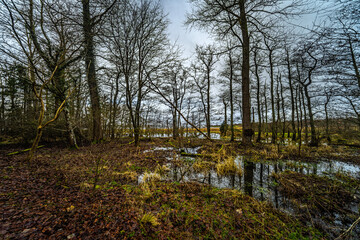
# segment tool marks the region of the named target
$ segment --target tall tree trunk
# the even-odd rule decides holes
[[[210,113],[211,115],[210,100],[210,70],[211,69],[207,68],[207,111],[206,118],[207,134],[210,139],[211,137],[211,130]]]
[[[116,125],[117,107],[117,102],[119,90],[119,74],[116,79],[115,86],[115,91],[113,103],[113,113],[112,117],[111,132],[111,139],[114,139],[115,137]]]
[[[303,126],[302,115],[301,97],[301,89],[302,88],[298,87],[296,89],[296,95],[295,99],[296,107],[296,115],[298,123],[298,130],[299,146],[299,150],[298,154],[300,157],[301,152],[301,148],[302,140],[301,135]],[[299,106],[298,108],[298,104],[299,102]],[[300,115],[299,113],[300,111]]]
[[[234,111],[233,94],[233,64],[232,57],[231,53],[229,53],[230,69],[230,81],[229,85],[230,103],[230,124],[231,136],[230,140],[232,143],[235,139],[234,128]]]
[[[228,123],[227,114],[227,104],[224,98],[221,100],[223,100],[224,108],[224,121],[223,125],[224,123],[223,127],[224,125],[223,133],[220,129],[221,134],[223,134],[224,138],[227,134],[227,127],[228,129],[227,121]]]
[[[292,140],[295,141],[296,139],[296,134],[295,117],[295,106],[293,88],[292,77],[290,61],[289,51],[287,49],[286,54],[286,58],[288,74],[289,87],[290,91],[291,101],[291,119],[292,131],[293,135],[292,136]]]
[[[264,85],[264,97],[265,113],[265,126],[266,138],[266,142],[268,142],[268,106],[267,101],[266,88],[267,90],[266,86],[266,82]]]
[[[240,14],[240,24],[242,35],[242,73],[241,71],[242,77],[242,114],[243,112],[242,123],[243,130],[242,137],[242,143],[245,145],[252,145],[252,140],[253,130],[251,126],[251,115],[250,111],[251,107],[250,96],[250,39],[248,31],[247,20],[245,6],[245,0],[239,0]]]
[[[297,121],[297,138],[301,138],[301,131],[303,126],[302,123],[302,110],[300,89],[297,85],[296,90],[295,101],[295,105]]]
[[[1,101],[0,118],[0,132],[3,133],[4,133],[6,128],[5,127],[5,122],[6,124],[5,117],[5,83],[4,85],[5,79],[4,81],[2,77],[0,74],[0,78],[1,96]]]
[[[177,112],[174,108],[172,111],[173,118],[172,116],[173,120],[172,118],[173,138],[173,139],[177,139],[179,136],[178,124],[177,119],[178,121]]]
[[[305,101],[304,92],[304,88],[302,88],[304,87],[300,88],[301,96],[302,105],[304,113],[304,119],[305,135],[305,143],[308,144],[308,128],[307,113]]]
[[[255,74],[257,82],[257,93],[256,91],[257,105],[258,122],[258,134],[256,142],[261,142],[261,133],[262,127],[261,120],[262,122],[261,110],[260,93],[260,77],[258,71],[257,56],[257,52],[255,49],[254,54]]]
[[[355,73],[356,78],[358,83],[358,87],[360,88],[360,75],[358,67],[356,60],[356,58],[353,48],[351,39],[350,36],[348,40],[349,42],[349,46],[352,59],[352,61]]]
[[[280,86],[280,91],[281,101],[282,115],[283,119],[282,130],[282,139],[285,139],[286,123],[285,105],[285,101],[283,91],[284,93],[284,89],[282,84],[281,75],[280,76],[280,80],[279,78]],[[289,136],[288,137],[289,139]]]
[[[90,12],[90,0],[82,0],[83,22],[82,26],[83,28],[84,39],[85,53],[85,60],[87,80],[88,85],[90,94],[91,109],[92,117],[92,141],[100,141],[103,137],[101,122],[101,110],[99,92],[98,83],[96,77],[95,63],[94,44],[94,25]]]
[[[277,135],[277,130],[276,117],[275,106],[274,87],[274,77],[273,68],[272,55],[272,51],[273,50],[269,49],[269,55],[270,73],[270,88],[271,104],[272,118],[272,122],[271,126],[272,134],[271,143],[275,144],[276,143]]]
[[[328,98],[324,106],[325,114],[326,127],[325,128],[325,134],[326,138],[329,143],[331,142],[331,140],[329,132],[329,122],[328,111],[327,107],[329,102]]]
[[[318,139],[316,135],[315,125],[314,122],[312,108],[311,103],[311,99],[308,92],[308,88],[306,87],[304,87],[304,90],[305,96],[307,100],[307,105],[309,118],[310,124],[311,138],[310,145],[313,146],[318,146]]]
[[[279,89],[280,85],[279,80],[280,76],[277,76],[277,78],[276,83],[277,81],[276,88],[276,108],[277,112],[276,129],[276,135],[277,135],[279,123],[281,123],[280,110],[281,106],[280,108],[280,91]]]

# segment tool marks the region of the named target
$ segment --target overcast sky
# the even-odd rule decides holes
[[[194,53],[195,45],[198,44],[204,44],[211,43],[211,38],[208,34],[197,29],[189,29],[189,27],[185,26],[184,23],[186,20],[186,13],[191,13],[191,4],[189,4],[187,0],[161,0],[164,7],[164,11],[168,14],[168,18],[170,21],[170,25],[168,30],[169,32],[171,41],[177,41],[182,48],[186,57],[190,57]]]
[[[205,32],[199,30],[195,28],[191,29],[187,26],[183,25],[186,20],[186,14],[191,12],[192,5],[186,0],[160,0],[163,5],[165,13],[168,14],[168,19],[170,20],[170,24],[168,29],[170,36],[171,41],[176,41],[182,48],[186,57],[190,57],[194,53],[195,45],[198,44],[208,44],[212,42],[210,35]],[[310,14],[298,18],[293,22],[297,25],[300,25],[307,28],[311,28],[313,22],[316,18],[316,14]],[[313,2],[316,3],[316,1]]]

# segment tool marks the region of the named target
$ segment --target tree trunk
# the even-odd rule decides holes
[[[252,145],[252,140],[253,131],[251,125],[251,115],[250,110],[251,108],[250,95],[250,40],[248,30],[246,13],[245,6],[245,0],[239,0],[240,14],[240,24],[242,35],[242,41],[243,39],[242,48],[242,73],[241,71],[242,77],[242,114],[243,112],[242,123],[243,130],[242,137],[242,143],[245,145]]]
[[[173,115],[172,123],[173,127],[173,139],[177,139],[179,135],[178,126],[177,119],[178,121],[177,112],[174,108],[172,111],[173,111],[172,115]]]
[[[290,61],[289,53],[290,52],[286,51],[287,56],[286,57],[288,73],[288,77],[289,85],[291,100],[291,116],[292,134],[293,132],[292,140],[295,141],[296,139],[296,134],[295,117],[295,106],[293,88],[292,77]]]
[[[43,130],[41,126],[40,125],[37,129],[36,136],[33,143],[31,148],[26,159],[26,160],[29,164],[31,160],[32,159],[37,148],[41,138],[42,134],[42,130]]]
[[[326,138],[329,143],[331,142],[331,140],[329,132],[329,122],[328,111],[327,106],[329,102],[328,100],[327,100],[324,107],[325,109],[325,122],[326,120],[325,134]]]
[[[101,122],[101,110],[99,92],[98,84],[96,78],[95,62],[94,45],[94,40],[93,42],[94,34],[94,27],[90,12],[90,0],[82,0],[83,20],[83,24],[82,24],[84,35],[85,57],[85,63],[88,87],[89,87],[91,107],[92,119],[92,140],[96,142],[102,139],[103,137]]]
[[[68,141],[71,147],[76,149],[78,148],[76,138],[74,132],[72,123],[70,117],[69,108],[67,103],[65,103],[65,107],[63,111],[64,113],[66,127],[67,133]]]
[[[304,92],[303,88],[300,88],[301,96],[302,105],[304,113],[304,119],[305,135],[305,143],[308,144],[308,129],[307,114],[305,101]]]
[[[264,96],[265,112],[265,126],[266,138],[266,142],[268,142],[268,106],[267,102],[266,87],[266,82],[264,85]]]
[[[258,135],[256,141],[257,143],[261,142],[261,133],[262,127],[261,120],[262,122],[261,111],[260,93],[260,77],[258,71],[257,56],[257,52],[255,49],[254,54],[255,74],[257,82],[257,90],[256,95],[257,101],[257,105],[258,123]]]
[[[222,137],[225,137],[227,134],[227,127],[228,129],[227,121],[228,123],[227,114],[227,104],[225,98],[222,99],[224,106],[224,121],[220,127],[220,133]],[[223,125],[223,130],[222,128]]]
[[[296,110],[297,114],[298,128],[298,135],[299,143],[298,154],[300,157],[301,152],[302,138],[302,130],[303,126],[302,117],[302,107],[301,94],[300,92],[302,91],[300,87],[297,87],[296,93],[298,101],[296,99]],[[299,103],[299,107],[297,106],[297,102]]]
[[[232,57],[231,53],[229,53],[230,71],[230,81],[229,85],[230,103],[230,124],[231,136],[230,140],[232,143],[235,139],[234,128],[234,111],[233,94],[233,64]]]
[[[211,69],[207,68],[207,99],[207,112],[206,117],[207,133],[208,137],[211,138],[211,127],[210,116],[211,112],[210,105],[210,70]]]
[[[115,138],[116,124],[117,106],[117,100],[119,91],[119,87],[118,76],[116,79],[115,91],[113,103],[112,123],[111,126],[111,139],[113,139]]]
[[[0,74],[0,78],[1,96],[1,101],[0,118],[0,132],[3,134],[5,131],[5,122],[6,124],[5,117],[5,86],[4,81],[1,75]]]
[[[270,89],[271,103],[272,119],[271,128],[272,132],[271,143],[275,144],[276,143],[277,135],[277,131],[275,107],[274,87],[274,78],[272,56],[272,51],[273,50],[269,49],[269,55],[270,73]]]
[[[356,60],[356,58],[353,48],[352,43],[350,38],[349,36],[348,42],[349,40],[350,54],[351,52],[352,61],[355,73],[356,78],[358,83],[358,87],[360,88],[360,75],[358,67]]]
[[[311,99],[309,95],[307,87],[305,87],[304,90],[305,96],[307,100],[307,105],[309,118],[310,124],[311,138],[310,145],[313,146],[318,146],[318,140],[316,134],[315,126],[313,116],[311,103]]]
[[[277,112],[276,129],[276,135],[277,135],[279,123],[281,123],[280,110],[280,93],[279,86],[280,88],[279,79],[281,77],[277,76],[276,94],[276,108]]]
[[[285,101],[283,92],[284,90],[282,83],[281,76],[280,77],[279,81],[280,83],[280,91],[281,101],[282,115],[283,119],[282,130],[282,139],[285,139],[286,123],[285,105]],[[289,139],[289,136],[288,137]]]

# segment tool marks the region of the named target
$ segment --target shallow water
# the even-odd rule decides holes
[[[226,188],[237,189],[261,201],[267,201],[273,204],[277,208],[290,214],[296,214],[296,210],[293,207],[290,200],[281,194],[277,186],[278,185],[272,175],[274,173],[280,173],[286,170],[289,170],[308,175],[312,174],[320,176],[326,176],[334,178],[337,173],[345,174],[355,178],[360,179],[360,166],[345,162],[324,160],[315,163],[304,163],[296,161],[260,162],[253,162],[249,157],[239,156],[235,158],[235,162],[243,171],[242,176],[236,175],[221,177],[213,169],[206,173],[198,173],[193,170],[192,165],[196,160],[195,158],[185,157],[176,154],[168,160],[170,160],[167,166],[170,170],[166,179],[179,182],[186,182],[193,181],[210,185],[219,188]],[[334,223],[330,226],[335,236],[340,233],[340,230],[350,226],[351,222],[345,217],[338,214],[333,214],[334,218]],[[347,206],[343,207],[355,215],[359,213],[359,205],[355,202]],[[184,151],[192,154],[197,153],[199,148],[183,148]],[[329,224],[320,219],[312,219],[329,229]],[[174,150],[174,148],[156,148],[152,150]],[[354,230],[356,234],[360,234],[360,225]],[[143,176],[141,175],[137,181],[141,184]],[[359,199],[360,196],[359,189],[356,194]]]

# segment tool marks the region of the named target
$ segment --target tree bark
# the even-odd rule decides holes
[[[66,127],[67,133],[68,141],[71,147],[77,149],[78,147],[76,139],[73,128],[72,121],[71,123],[69,108],[68,103],[65,103],[65,106],[63,111],[64,113]]]
[[[293,135],[292,136],[292,140],[295,141],[296,139],[296,134],[295,117],[295,106],[293,88],[292,77],[290,61],[289,51],[287,49],[286,54],[286,58],[288,74],[288,78],[290,91],[291,101],[291,119],[292,131]]]
[[[279,79],[280,87],[280,93],[281,101],[282,115],[283,119],[282,130],[282,139],[285,139],[286,123],[285,105],[285,101],[283,91],[284,93],[284,89],[282,84],[281,75]],[[288,137],[289,139],[289,136]]]
[[[358,87],[360,88],[360,75],[358,67],[356,60],[356,58],[353,48],[350,36],[348,40],[349,42],[349,46],[352,59],[352,61],[355,73],[356,78],[358,83]]]
[[[275,144],[276,143],[277,135],[277,128],[275,110],[275,106],[274,87],[274,75],[273,70],[272,53],[272,49],[268,48],[269,50],[269,55],[270,73],[270,88],[271,104],[272,116],[271,131],[272,129],[271,143]]]
[[[234,111],[233,94],[233,66],[232,57],[231,55],[229,56],[230,60],[230,82],[229,87],[230,87],[229,91],[230,97],[230,123],[231,137],[230,141],[232,142],[235,140],[234,127]]]
[[[242,115],[243,113],[242,122],[243,131],[242,134],[242,145],[252,145],[252,140],[253,130],[251,124],[251,115],[250,108],[251,110],[250,93],[250,39],[249,37],[247,21],[245,5],[245,0],[239,0],[240,14],[240,24],[242,35],[242,41],[243,39],[242,46]]]
[[[86,72],[88,87],[89,87],[91,107],[92,119],[92,140],[96,142],[102,139],[103,137],[101,122],[101,110],[99,92],[98,83],[96,77],[95,63],[94,44],[94,31],[94,27],[90,12],[90,0],[82,0],[83,20],[84,43],[85,47],[85,66],[87,70]]]
[[[257,105],[258,123],[258,135],[256,141],[257,143],[261,142],[261,133],[262,127],[261,120],[262,122],[261,110],[260,93],[260,77],[258,72],[257,55],[257,49],[256,51],[255,49],[254,54],[255,73],[255,74],[257,82],[257,90],[256,95],[257,101]]]

